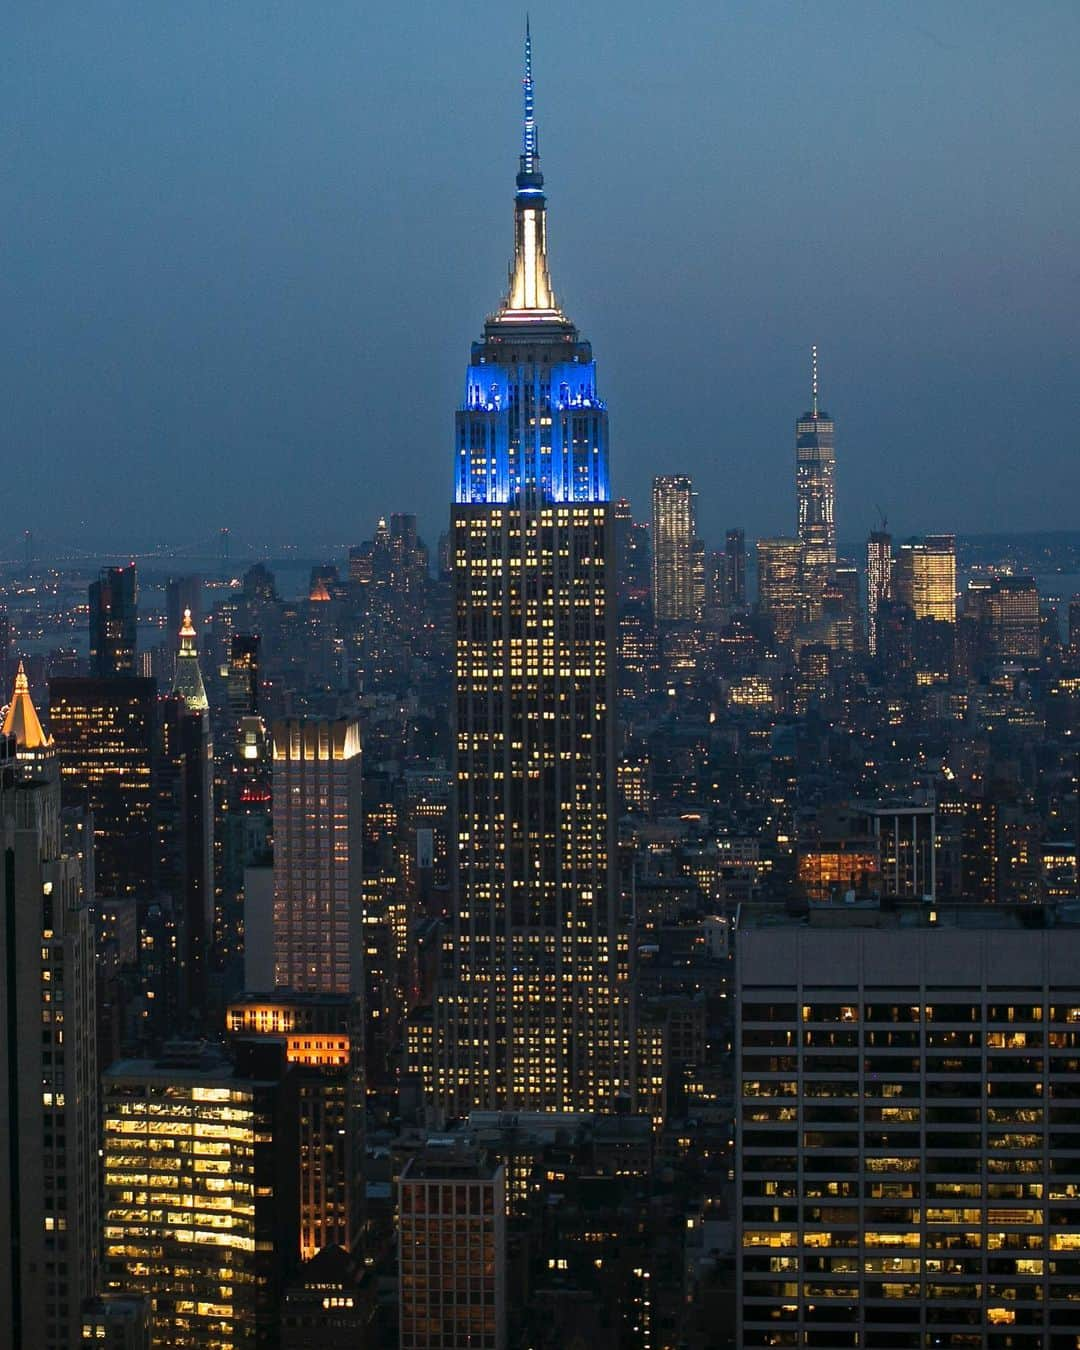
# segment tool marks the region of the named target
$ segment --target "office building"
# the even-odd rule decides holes
[[[802,546],[798,539],[778,537],[757,540],[758,590],[758,609],[761,615],[769,620],[778,643],[785,645],[790,643],[802,612]]]
[[[726,604],[739,609],[745,608],[747,602],[746,585],[746,555],[745,530],[738,528],[726,531],[724,558],[726,584],[724,600]]]
[[[81,1315],[81,1343],[88,1350],[151,1350],[147,1300],[137,1295],[105,1295],[85,1301]]]
[[[992,579],[982,602],[982,615],[985,628],[987,655],[994,661],[1037,663],[1041,654],[1041,641],[1039,595],[1034,576],[999,576]]]
[[[410,1159],[402,1172],[399,1188],[400,1230],[400,1271],[399,1280],[400,1350],[503,1350],[506,1345],[506,1216],[505,1167],[480,1153],[450,1146],[432,1147]]]
[[[234,720],[238,722],[243,718],[256,716],[259,711],[259,671],[260,637],[256,634],[233,632],[230,641],[227,690],[229,710]]]
[[[1045,914],[1045,927],[1025,921],[1016,910],[901,904],[887,910],[872,903],[813,906],[808,918],[766,908],[744,913],[736,947],[737,1099],[741,1115],[736,1137],[738,1345],[855,1347],[976,1346],[997,1350],[1072,1346],[1080,1332],[1076,1295],[1080,1258],[1080,1118],[1075,1107],[1080,1029],[1080,925],[1068,905]]]
[[[364,1094],[362,1030],[357,1024],[354,1003],[346,994],[298,994],[282,991],[264,994],[248,993],[228,1006],[225,1025],[231,1039],[284,1041],[286,1058],[296,1077],[299,1218],[299,1251],[306,1262],[324,1249],[357,1250],[363,1218],[363,1150]]]
[[[363,1350],[377,1343],[377,1330],[373,1323],[376,1312],[376,1274],[357,1257],[340,1247],[326,1247],[302,1266],[286,1287],[282,1302],[280,1350]]]
[[[120,1060],[104,1074],[105,1288],[110,1294],[146,1296],[152,1345],[178,1350],[253,1350],[277,1334],[278,1302],[284,1281],[294,1268],[297,1246],[295,1085],[277,1046],[260,1045],[234,1066],[199,1043],[174,1042],[158,1060]]]
[[[59,785],[54,766],[43,761],[41,743],[30,760],[17,760],[15,736],[0,736],[0,852],[7,863],[0,871],[0,971],[0,1121],[3,1133],[0,1169],[0,1343],[12,1350],[67,1350],[79,1340],[81,1302],[96,1292],[100,1230],[98,1171],[98,1074],[95,1011],[95,973],[92,922],[81,892],[79,860],[63,853]],[[31,703],[18,714],[19,734],[39,725]]]
[[[879,648],[878,627],[878,610],[882,603],[891,601],[893,593],[893,564],[891,535],[883,529],[871,532],[867,542],[866,575],[867,597],[868,645],[870,657],[877,657]]]
[[[155,680],[131,676],[90,678],[54,677],[49,683],[49,718],[60,770],[64,805],[90,810],[94,821],[95,893],[103,898],[133,895],[145,900],[153,894],[155,865],[154,822],[154,771],[158,716]]]
[[[557,1109],[612,1100],[631,1086],[627,1015],[628,941],[617,914],[614,870],[614,586],[606,408],[598,393],[592,350],[557,304],[548,273],[545,199],[537,149],[530,53],[527,41],[524,140],[515,200],[515,253],[509,293],[473,348],[463,405],[456,417],[457,465],[452,519],[456,624],[454,723],[456,814],[455,891],[450,982],[440,993],[440,1108],[456,1115],[475,1107]]]
[[[117,676],[135,676],[136,671],[138,583],[136,566],[133,561],[128,566],[103,568],[98,579],[89,587],[89,654],[91,675],[101,679]]]
[[[359,725],[346,719],[331,721],[293,718],[274,721],[272,729],[273,789],[275,986],[297,991],[347,994],[362,989],[361,782],[362,765]]]
[[[686,475],[662,475],[653,478],[652,541],[653,596],[655,617],[660,623],[693,621],[697,617],[694,558],[694,543],[697,536],[696,519],[696,496],[691,478]]]
[[[894,581],[895,599],[912,611],[915,620],[929,618],[941,622],[955,623],[956,614],[956,560],[955,535],[940,534],[901,543],[895,562]]]
[[[837,559],[835,508],[835,474],[834,421],[819,407],[817,346],[812,348],[812,396],[810,409],[799,417],[796,424],[796,478],[798,538],[803,550],[803,582],[808,619],[813,620],[819,617],[821,592]]]

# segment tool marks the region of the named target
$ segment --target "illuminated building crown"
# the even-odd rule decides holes
[[[607,414],[596,388],[596,368],[590,348],[555,300],[547,264],[546,204],[540,167],[534,104],[531,33],[526,24],[523,137],[515,195],[515,251],[508,293],[500,309],[486,321],[483,342],[474,343],[463,402],[457,416],[456,502],[497,505],[533,491],[543,500],[560,503],[607,502],[610,498],[607,457]]]
[[[198,661],[196,634],[192,621],[191,609],[184,610],[183,622],[179,631],[180,645],[177,657],[173,686],[173,693],[182,697],[189,711],[208,712],[209,705]]]

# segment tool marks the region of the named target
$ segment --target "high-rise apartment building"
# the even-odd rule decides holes
[[[105,1282],[108,1293],[145,1295],[148,1303],[152,1346],[181,1350],[252,1350],[277,1328],[277,1299],[297,1255],[296,1124],[295,1084],[277,1046],[255,1046],[235,1067],[200,1044],[172,1043],[158,1060],[119,1060],[104,1074]]]
[[[900,545],[895,564],[894,579],[894,598],[911,609],[915,620],[929,618],[942,622],[954,623],[956,616],[956,561],[955,534],[938,534],[908,541]]]
[[[835,472],[834,423],[826,411],[819,408],[817,346],[812,348],[812,396],[810,409],[799,417],[796,424],[796,479],[798,538],[803,550],[803,588],[808,619],[819,618],[821,592],[837,559],[835,508]]]
[[[507,1344],[506,1310],[505,1164],[490,1161],[484,1154],[451,1147],[432,1147],[408,1160],[399,1183],[400,1239],[399,1309],[401,1350],[502,1350]]]
[[[89,650],[91,674],[99,678],[118,676],[135,676],[136,670],[138,585],[136,566],[133,562],[126,566],[103,568],[98,579],[89,588],[90,633]]]
[[[360,992],[363,966],[361,790],[362,763],[359,724],[348,720],[293,719],[275,721],[272,728],[274,856],[274,933],[276,986],[297,991],[346,994]]]
[[[903,903],[890,910],[844,903],[812,909],[808,919],[772,911],[745,914],[737,945],[737,1194],[737,1287],[740,1346],[811,1345],[864,1350],[901,1346],[979,1346],[995,1350],[1073,1346],[1080,1331],[1076,1294],[1080,1277],[1080,1117],[1075,1106],[1080,1062],[1080,927],[1066,906],[1049,913],[1044,927],[1025,921],[1022,911]]]
[[[871,532],[867,542],[866,569],[868,638],[869,654],[875,658],[878,653],[878,611],[881,604],[892,599],[893,589],[893,564],[891,535],[883,529]]]
[[[0,1344],[13,1350],[68,1350],[79,1342],[81,1301],[96,1292],[100,1230],[98,1171],[98,1081],[93,928],[81,891],[79,860],[62,852],[60,788],[54,764],[49,764],[47,737],[36,746],[26,743],[26,727],[41,727],[31,704],[18,715],[20,742],[12,734],[0,737],[0,905],[0,1130],[0,1251]]]
[[[777,537],[757,540],[758,594],[758,611],[771,621],[776,639],[781,644],[790,643],[800,616],[802,601],[802,565],[803,547],[798,539]]]
[[[154,830],[154,774],[158,721],[156,681],[131,675],[105,678],[56,677],[49,681],[49,719],[60,769],[64,806],[85,807],[93,814],[95,845],[95,891],[101,897],[136,896],[146,900],[153,894],[155,867]]]
[[[436,1003],[440,1031],[439,1096],[441,1109],[460,1115],[475,1106],[551,1110],[596,1107],[632,1089],[627,1011],[628,939],[617,909],[614,869],[614,583],[606,408],[598,393],[592,350],[557,304],[548,273],[545,199],[537,149],[530,48],[526,41],[524,140],[515,200],[515,253],[509,292],[474,347],[456,427],[455,501],[452,511],[456,628],[454,726],[455,822],[455,896],[449,979]]]
[[[654,611],[658,623],[690,621],[697,617],[695,599],[694,542],[696,538],[696,496],[691,478],[686,475],[662,475],[653,478],[652,553]]]

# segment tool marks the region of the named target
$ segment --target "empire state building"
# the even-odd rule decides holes
[[[556,301],[548,266],[545,194],[534,118],[530,36],[526,30],[523,145],[516,182],[514,255],[506,297],[472,348],[462,405],[456,415],[452,540],[456,619],[455,674],[455,908],[451,959],[436,1007],[433,1096],[450,1116],[476,1108],[547,1110],[598,1109],[632,1092],[628,997],[628,934],[619,919],[614,872],[614,680],[613,539],[608,470],[608,425],[591,350]]]

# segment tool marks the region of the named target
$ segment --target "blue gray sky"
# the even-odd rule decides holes
[[[810,342],[819,343],[824,404],[837,419],[839,536],[857,540],[874,524],[879,503],[898,531],[1080,528],[1079,276],[1080,8],[1073,0],[895,0],[623,0],[585,5],[555,0],[532,9],[539,128],[556,292],[594,347],[611,416],[614,481],[644,515],[652,473],[693,472],[707,539],[738,523],[755,535],[793,527],[793,420],[808,401]],[[518,142],[523,13],[504,3],[228,2],[50,3],[8,7],[0,63],[6,157],[0,279],[3,345],[0,373],[8,524],[0,532],[121,547],[154,536],[184,544],[230,526],[239,541],[349,542],[368,536],[378,512],[415,509],[432,539],[448,517],[454,411],[471,342],[505,287]]]

